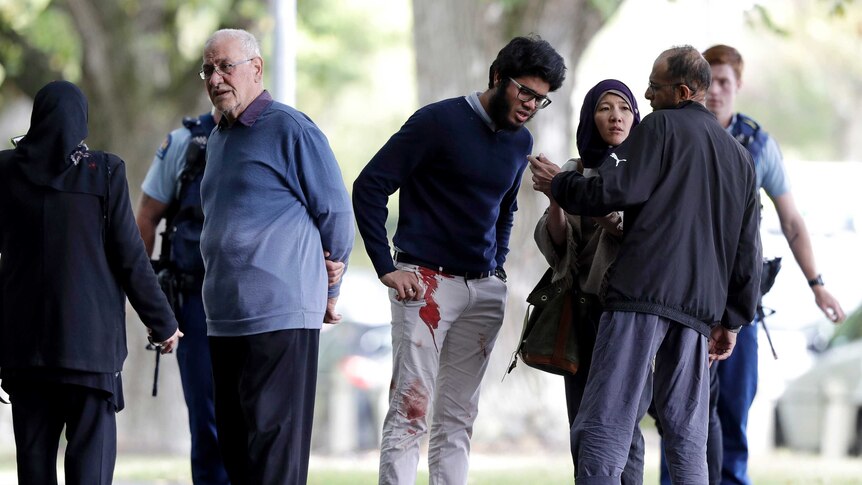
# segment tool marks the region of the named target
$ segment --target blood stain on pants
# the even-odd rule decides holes
[[[402,395],[402,405],[401,414],[411,421],[426,417],[429,399],[427,393],[418,381],[412,383],[410,387]]]
[[[424,295],[425,305],[419,310],[419,316],[429,329],[436,349],[439,353],[439,348],[436,341],[435,331],[438,327],[441,316],[438,303],[435,298],[435,294],[438,287],[438,281],[437,276],[451,278],[451,276],[427,268],[421,267],[418,268],[419,274],[425,286],[425,291]]]

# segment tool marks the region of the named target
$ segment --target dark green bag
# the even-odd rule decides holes
[[[526,299],[529,304],[526,314],[521,339],[507,373],[512,371],[516,365],[518,357],[529,366],[558,375],[571,375],[577,372],[579,365],[579,352],[575,318],[573,312],[574,305],[573,292],[563,279],[552,283],[553,270],[549,269]]]

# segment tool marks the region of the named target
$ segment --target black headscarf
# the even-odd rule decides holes
[[[50,187],[60,191],[104,195],[107,190],[106,166],[101,153],[90,152],[83,143],[88,134],[88,102],[82,91],[75,85],[66,81],[54,81],[41,88],[35,97],[29,131],[17,145],[13,158],[27,179],[36,185]]]
[[[601,136],[596,125],[594,116],[598,103],[604,95],[609,92],[619,95],[627,101],[633,113],[634,117],[632,128],[639,123],[640,117],[637,102],[629,88],[622,82],[615,79],[606,79],[597,84],[587,92],[581,110],[579,124],[577,130],[577,147],[584,167],[596,169],[608,155],[612,148]]]

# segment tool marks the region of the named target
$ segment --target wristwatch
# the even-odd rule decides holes
[[[816,277],[808,280],[808,285],[811,287],[818,286],[824,286],[824,284],[821,273],[820,275],[819,273]]]
[[[726,330],[732,333],[737,334],[740,332],[744,325],[740,325],[740,326],[733,328],[728,327],[724,327]]]

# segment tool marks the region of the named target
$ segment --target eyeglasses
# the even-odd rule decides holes
[[[551,104],[551,100],[546,96],[540,94],[530,88],[519,83],[510,77],[509,79],[518,89],[518,99],[523,102],[527,102],[536,99],[536,109],[542,109]]]
[[[233,63],[222,62],[218,66],[211,64],[204,64],[199,72],[199,75],[202,80],[210,79],[214,73],[218,73],[224,77],[232,74],[237,66],[247,63],[254,59],[254,57]]]
[[[648,90],[654,92],[655,92],[666,87],[674,87],[680,85],[681,83],[659,84],[652,82],[654,81],[649,81],[648,84]]]

